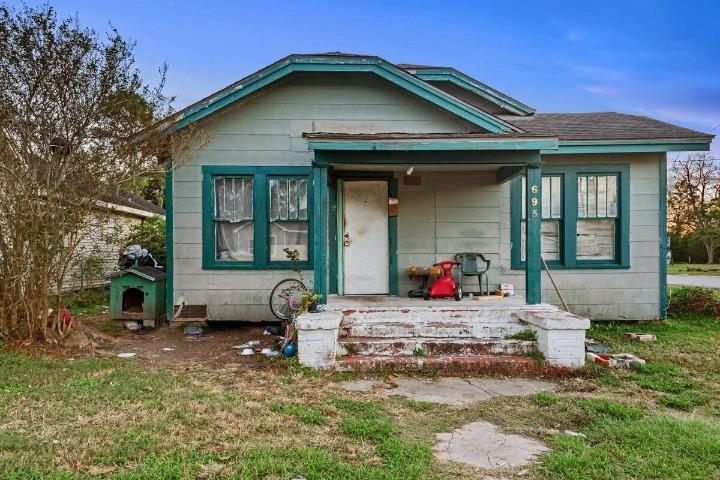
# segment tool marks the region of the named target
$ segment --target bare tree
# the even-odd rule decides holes
[[[680,235],[694,235],[701,240],[707,251],[708,263],[714,263],[716,250],[720,244],[720,166],[706,153],[691,154],[683,159],[674,160],[670,171],[675,183],[668,194],[669,220],[669,228]]]
[[[0,336],[17,335],[33,340],[62,339],[69,327],[58,315],[48,320],[49,307],[59,311],[62,306],[61,292],[80,242],[102,213],[97,207],[105,193],[119,187],[137,175],[159,169],[158,152],[162,145],[156,132],[147,128],[169,112],[170,100],[162,94],[166,67],[160,68],[158,86],[152,87],[145,83],[135,65],[133,53],[136,44],[127,41],[114,29],[103,35],[81,26],[76,18],[59,19],[51,6],[13,8],[0,4]],[[140,130],[146,130],[142,143],[133,135]]]

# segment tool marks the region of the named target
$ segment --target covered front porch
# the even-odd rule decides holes
[[[314,289],[323,297],[324,311],[298,317],[300,363],[307,366],[362,371],[390,368],[439,371],[446,374],[463,374],[476,369],[515,374],[536,368],[538,351],[552,366],[575,368],[584,365],[584,333],[590,321],[542,303],[540,234],[542,205],[541,151],[557,149],[557,139],[477,135],[365,135],[305,134],[314,153]],[[460,252],[483,253],[490,261],[489,278],[490,292],[505,282],[520,281],[514,296],[484,296],[476,278],[461,298],[408,298],[408,291],[418,287],[419,279],[408,277],[408,266],[426,267],[442,260],[451,260]],[[524,271],[510,271],[510,179],[526,174],[526,259]]]
[[[501,283],[516,283],[515,290],[529,305],[541,304],[540,215],[542,207],[541,152],[557,148],[557,140],[544,137],[489,136],[485,134],[443,135],[410,135],[406,134],[364,135],[324,134],[306,134],[309,146],[314,152],[314,237],[313,254],[315,291],[325,299],[330,295],[382,295],[406,297],[409,290],[419,287],[422,280],[407,277],[407,267],[429,267],[442,260],[452,260],[460,252],[481,253],[491,262],[486,278],[492,293]],[[523,270],[510,271],[510,190],[508,182],[519,175],[526,175],[527,224],[525,241],[528,259]],[[464,293],[480,291],[477,278],[465,277],[464,282],[470,282]]]

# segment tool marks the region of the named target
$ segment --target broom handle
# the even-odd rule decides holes
[[[565,311],[571,313],[567,304],[554,279],[544,259],[541,256],[541,261],[543,265],[554,288],[560,299]]]

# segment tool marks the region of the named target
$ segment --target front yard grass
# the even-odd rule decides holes
[[[667,271],[668,274],[704,275],[720,275],[720,264],[700,264],[678,263],[668,264]]]
[[[278,360],[253,370],[229,366],[221,369],[185,364],[173,369],[150,368],[134,360],[84,358],[68,359],[34,357],[10,351],[0,351],[0,477],[14,479],[173,479],[216,478],[288,480],[301,475],[310,480],[474,479],[485,477],[479,471],[457,464],[437,464],[431,455],[435,436],[477,419],[493,422],[506,432],[532,436],[553,448],[517,479],[720,479],[720,323],[708,317],[686,316],[660,324],[594,326],[588,335],[618,351],[628,351],[648,360],[648,366],[628,371],[607,370],[590,366],[588,374],[562,380],[559,391],[527,397],[498,398],[467,407],[451,407],[367,393],[344,392],[337,381],[347,376],[322,374],[299,367],[294,362]],[[657,334],[657,343],[630,342],[621,335],[630,330]],[[495,476],[513,478],[520,469],[494,472]],[[563,435],[566,429],[584,436]]]

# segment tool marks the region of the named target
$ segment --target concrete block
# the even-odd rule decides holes
[[[543,354],[550,365],[571,368],[580,368],[584,366],[585,360],[585,332],[590,326],[590,321],[586,318],[561,311],[528,311],[517,311],[518,318],[530,326],[537,336],[539,351]]]

